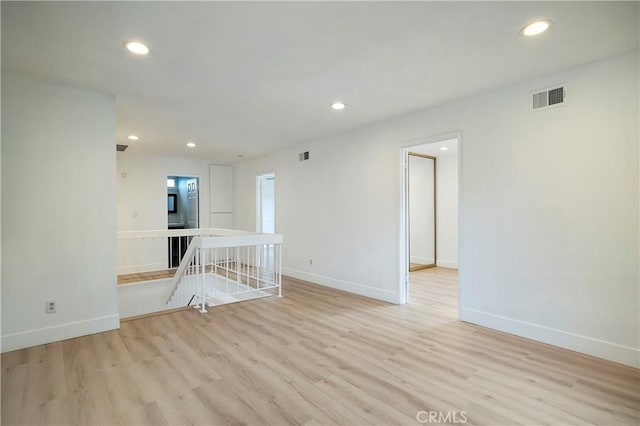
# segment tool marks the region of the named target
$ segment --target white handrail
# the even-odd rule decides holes
[[[117,239],[122,240],[131,239],[154,238],[169,237],[192,236],[217,236],[224,237],[228,236],[261,235],[254,232],[217,228],[195,228],[191,229],[165,229],[153,230],[131,231],[119,231],[117,234]]]
[[[252,234],[236,236],[212,237],[200,237],[198,243],[198,247],[203,249],[210,248],[238,247],[262,244],[281,244],[283,241],[283,236],[280,234],[268,234],[252,233]]]

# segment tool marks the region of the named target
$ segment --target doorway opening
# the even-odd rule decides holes
[[[168,175],[167,178],[167,229],[194,229],[199,228],[199,177],[189,176]],[[188,247],[189,239],[187,236],[168,237],[168,267],[173,268],[177,267]]]
[[[268,173],[257,176],[257,182],[256,192],[257,196],[256,205],[257,209],[256,214],[256,228],[257,232],[266,233],[275,233],[275,173]]]
[[[459,209],[458,205],[459,181],[459,135],[452,135],[416,142],[401,148],[402,173],[401,181],[400,250],[399,260],[400,264],[399,297],[401,303],[408,303],[411,295],[411,285],[414,280],[416,295],[420,286],[432,279],[437,281],[439,275],[455,276],[457,282],[459,232],[458,227]]]

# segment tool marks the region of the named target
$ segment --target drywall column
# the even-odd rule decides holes
[[[56,85],[3,72],[2,79],[2,253],[2,352],[117,328],[119,324],[116,283],[115,148],[115,101],[113,96],[91,91]],[[46,314],[45,307],[46,300],[55,300],[57,313]]]
[[[234,206],[233,167],[228,165],[211,164],[210,167],[210,226],[214,228],[234,229]]]

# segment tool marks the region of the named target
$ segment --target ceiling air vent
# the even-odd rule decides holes
[[[561,85],[558,85],[532,93],[532,110],[537,110],[555,106],[563,105],[566,101],[566,83]]]
[[[128,145],[124,145],[118,144],[116,146],[116,151],[121,152],[125,151],[128,147]]]

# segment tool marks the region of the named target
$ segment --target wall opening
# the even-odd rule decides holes
[[[421,297],[427,293],[423,287],[431,282],[438,281],[438,275],[447,277],[449,283],[457,284],[459,227],[458,223],[459,211],[458,195],[459,191],[459,137],[452,136],[412,144],[401,148],[401,209],[399,230],[400,252],[400,273],[399,298],[401,303],[409,303],[412,292],[412,285],[415,294]]]
[[[199,178],[188,176],[167,176],[167,229],[192,229],[199,228]],[[188,239],[185,235],[184,237],[169,237],[167,250],[168,256],[168,268],[174,268],[178,266],[188,246]]]
[[[436,205],[436,163],[437,157],[410,151],[408,155],[407,169],[408,177],[408,195],[407,199],[408,219],[409,259],[409,272],[436,266],[437,240]]]
[[[257,220],[256,227],[256,231],[263,233],[275,233],[275,173],[269,173],[257,176],[257,191],[256,216]]]

